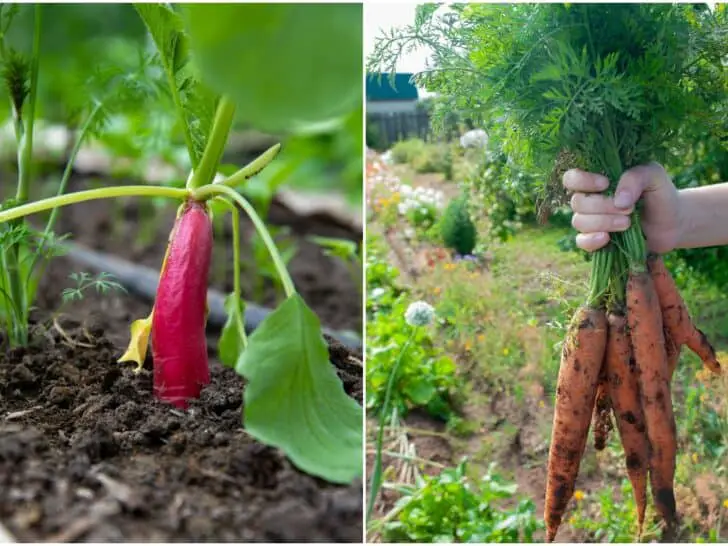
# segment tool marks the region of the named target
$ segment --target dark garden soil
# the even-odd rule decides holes
[[[103,295],[89,291],[82,301],[61,306],[61,290],[73,285],[68,275],[85,270],[67,257],[54,259],[40,287],[34,340],[30,348],[5,351],[0,356],[0,521],[18,541],[140,541],[361,542],[362,533],[362,481],[339,487],[299,472],[279,451],[259,444],[246,434],[241,424],[243,379],[211,360],[211,383],[186,412],[153,400],[150,361],[139,375],[132,372],[133,365],[116,364],[127,342],[130,321],[148,315],[150,304],[118,291]],[[361,293],[343,265],[327,257],[304,237],[312,234],[360,240],[360,235],[322,220],[296,218],[286,211],[273,208],[269,220],[288,225],[300,249],[289,266],[296,286],[325,326],[361,331]],[[159,269],[174,216],[174,207],[149,212],[130,199],[119,208],[100,201],[64,209],[57,230],[85,245]],[[362,357],[328,339],[331,359],[348,395],[362,402]],[[221,290],[232,289],[232,260],[223,254],[224,239],[214,251],[227,272],[211,283]],[[281,298],[269,283],[258,302],[273,308]],[[253,300],[254,285],[243,280],[247,298]],[[86,181],[74,181],[71,191],[81,189]]]

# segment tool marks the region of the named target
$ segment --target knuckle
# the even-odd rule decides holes
[[[580,231],[580,227],[582,223],[582,215],[578,213],[574,213],[572,217],[571,222],[573,228]]]
[[[570,201],[570,206],[574,212],[579,211],[581,202],[581,195],[583,194],[578,193],[574,193],[571,198]]]

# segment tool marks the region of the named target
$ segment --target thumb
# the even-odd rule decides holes
[[[659,183],[662,167],[657,164],[650,164],[633,168],[625,172],[620,179],[615,191],[614,202],[615,207],[622,209],[628,209],[634,206],[644,192],[656,189]]]

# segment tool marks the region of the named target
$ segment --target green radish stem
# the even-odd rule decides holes
[[[234,205],[225,199],[218,198],[225,202],[230,210],[232,218],[233,244],[233,257],[234,265],[233,269],[234,275],[234,283],[233,292],[236,303],[240,301],[241,296],[240,273],[240,225],[239,212]],[[244,349],[247,345],[247,338],[242,317],[238,311],[239,307],[236,305],[235,319],[238,332]]]
[[[225,185],[209,184],[192,192],[192,198],[199,201],[204,201],[216,196],[225,196],[232,200],[244,210],[253,223],[267,248],[276,268],[277,272],[280,277],[287,297],[290,297],[296,293],[294,285],[281,256],[264,223],[257,213],[254,207],[243,197],[238,192]]]
[[[255,159],[246,165],[229,177],[218,183],[231,187],[235,187],[258,173],[275,159],[281,149],[281,144],[275,144]]]
[[[0,224],[19,218],[56,208],[88,201],[109,198],[130,196],[149,197],[162,197],[180,200],[184,200],[190,196],[190,192],[185,189],[156,186],[131,185],[80,191],[60,196],[44,199],[8,209],[0,212]]]
[[[191,178],[188,181],[187,185],[188,189],[197,189],[211,183],[214,178],[225,148],[230,130],[234,119],[235,109],[234,103],[227,97],[222,97],[219,102],[216,112],[211,132],[201,159]]]

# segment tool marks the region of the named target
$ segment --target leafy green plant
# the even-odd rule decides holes
[[[361,249],[352,241],[343,239],[339,239],[317,236],[309,238],[321,247],[325,255],[341,260],[347,267],[353,281],[357,286],[361,286],[362,275],[361,258]]]
[[[457,377],[455,363],[438,348],[434,344],[427,330],[421,329],[411,332],[403,325],[402,317],[407,308],[408,295],[404,294],[383,309],[374,311],[372,319],[368,320],[367,327],[368,352],[366,377],[367,381],[366,406],[374,415],[385,411],[384,401],[387,396],[388,381],[394,366],[399,362],[398,369],[388,405],[391,412],[395,408],[399,415],[406,415],[412,407],[421,407],[437,418],[448,420],[453,414],[453,404],[460,382]],[[397,356],[407,344],[408,349],[402,357]],[[410,335],[414,338],[411,343],[407,343]],[[381,295],[374,305],[383,299]]]
[[[532,196],[535,181],[532,177],[516,168],[502,151],[487,150],[466,184],[474,197],[472,207],[483,211],[487,218],[489,236],[505,242],[516,233],[522,222],[533,219],[535,207]]]
[[[471,219],[469,211],[469,198],[465,192],[449,203],[444,212],[440,221],[440,234],[445,245],[461,255],[468,255],[472,253],[477,241],[477,234],[475,226]]]
[[[0,212],[0,224],[8,225],[11,233],[24,234],[25,216],[52,210],[46,233],[50,233],[58,208],[90,200],[130,196],[171,199],[181,205],[162,269],[157,300],[150,315],[131,324],[131,342],[122,360],[144,363],[150,335],[154,336],[154,354],[173,354],[181,369],[168,365],[169,358],[155,359],[155,394],[183,408],[209,378],[204,334],[207,275],[212,247],[211,211],[232,212],[234,288],[228,299],[229,320],[222,334],[219,352],[224,362],[247,379],[244,394],[244,422],[247,432],[262,442],[282,449],[296,466],[309,473],[342,484],[360,476],[362,464],[362,407],[347,395],[331,364],[319,321],[298,294],[268,228],[252,203],[236,190],[270,164],[280,147],[276,145],[252,162],[217,181],[216,175],[237,111],[262,128],[280,127],[284,118],[292,120],[291,128],[312,133],[347,123],[347,109],[358,109],[356,97],[361,95],[360,55],[356,47],[343,51],[340,44],[360,35],[361,6],[316,6],[308,12],[305,6],[239,5],[216,9],[191,5],[179,9],[163,4],[145,4],[135,6],[157,49],[157,59],[182,132],[192,171],[183,187],[152,185],[102,187],[66,194],[63,181],[55,198],[28,201],[41,26],[42,5],[35,6],[34,49],[29,62],[16,62],[12,87],[16,126],[19,137],[19,176],[17,198]],[[247,215],[266,248],[287,297],[248,339],[240,303],[240,210]],[[8,323],[16,344],[27,343],[27,310],[30,306],[21,264],[27,252],[13,239],[4,248],[5,300],[16,313]],[[322,78],[301,67],[313,59],[330,60],[334,57],[328,89],[321,91]],[[266,81],[285,81],[293,76],[296,92],[291,93],[291,86],[261,86],[261,75],[240,69],[256,67],[263,62]],[[161,393],[174,380],[194,394],[182,400],[167,399]],[[253,38],[257,52],[231,56],[228,49]],[[282,49],[281,36],[291,38],[303,34],[315,36],[315,40]],[[182,317],[179,321],[154,321],[167,313]],[[320,32],[321,26],[335,28],[336,32]],[[284,96],[270,92],[273,88],[286,90]]]
[[[65,288],[62,293],[62,299],[63,303],[81,300],[86,292],[92,289],[101,294],[106,294],[113,290],[126,292],[123,286],[114,280],[114,276],[103,271],[95,276],[93,276],[88,273],[83,272],[81,273],[70,273],[70,279],[74,281],[76,286]]]
[[[605,541],[609,543],[624,543],[633,542],[638,530],[634,515],[636,509],[632,493],[632,489],[628,480],[623,480],[620,487],[620,499],[615,498],[614,489],[610,487],[604,488],[596,494],[599,511],[599,518],[595,518],[593,513],[588,510],[588,504],[584,499],[577,501],[577,509],[569,521],[572,527],[589,533],[590,538],[596,541]],[[659,537],[659,526],[648,519],[642,532],[642,541],[649,541]]]
[[[426,144],[422,150],[410,161],[412,168],[418,173],[440,173],[445,174],[445,178],[448,180],[452,178],[453,165],[453,160],[449,146],[436,144]]]
[[[486,474],[476,482],[467,476],[467,459],[456,467],[443,469],[437,476],[421,476],[413,486],[400,486],[399,490],[404,494],[395,505],[396,519],[385,523],[382,530],[383,537],[390,542],[439,543],[532,543],[534,532],[542,526],[535,513],[535,506],[531,500],[520,500],[513,508],[505,508],[504,503],[512,500],[517,490],[516,484],[508,483],[495,472],[495,464],[491,465]]]
[[[392,159],[396,163],[403,164],[412,163],[426,148],[426,143],[420,139],[410,139],[398,142],[391,148]]]

